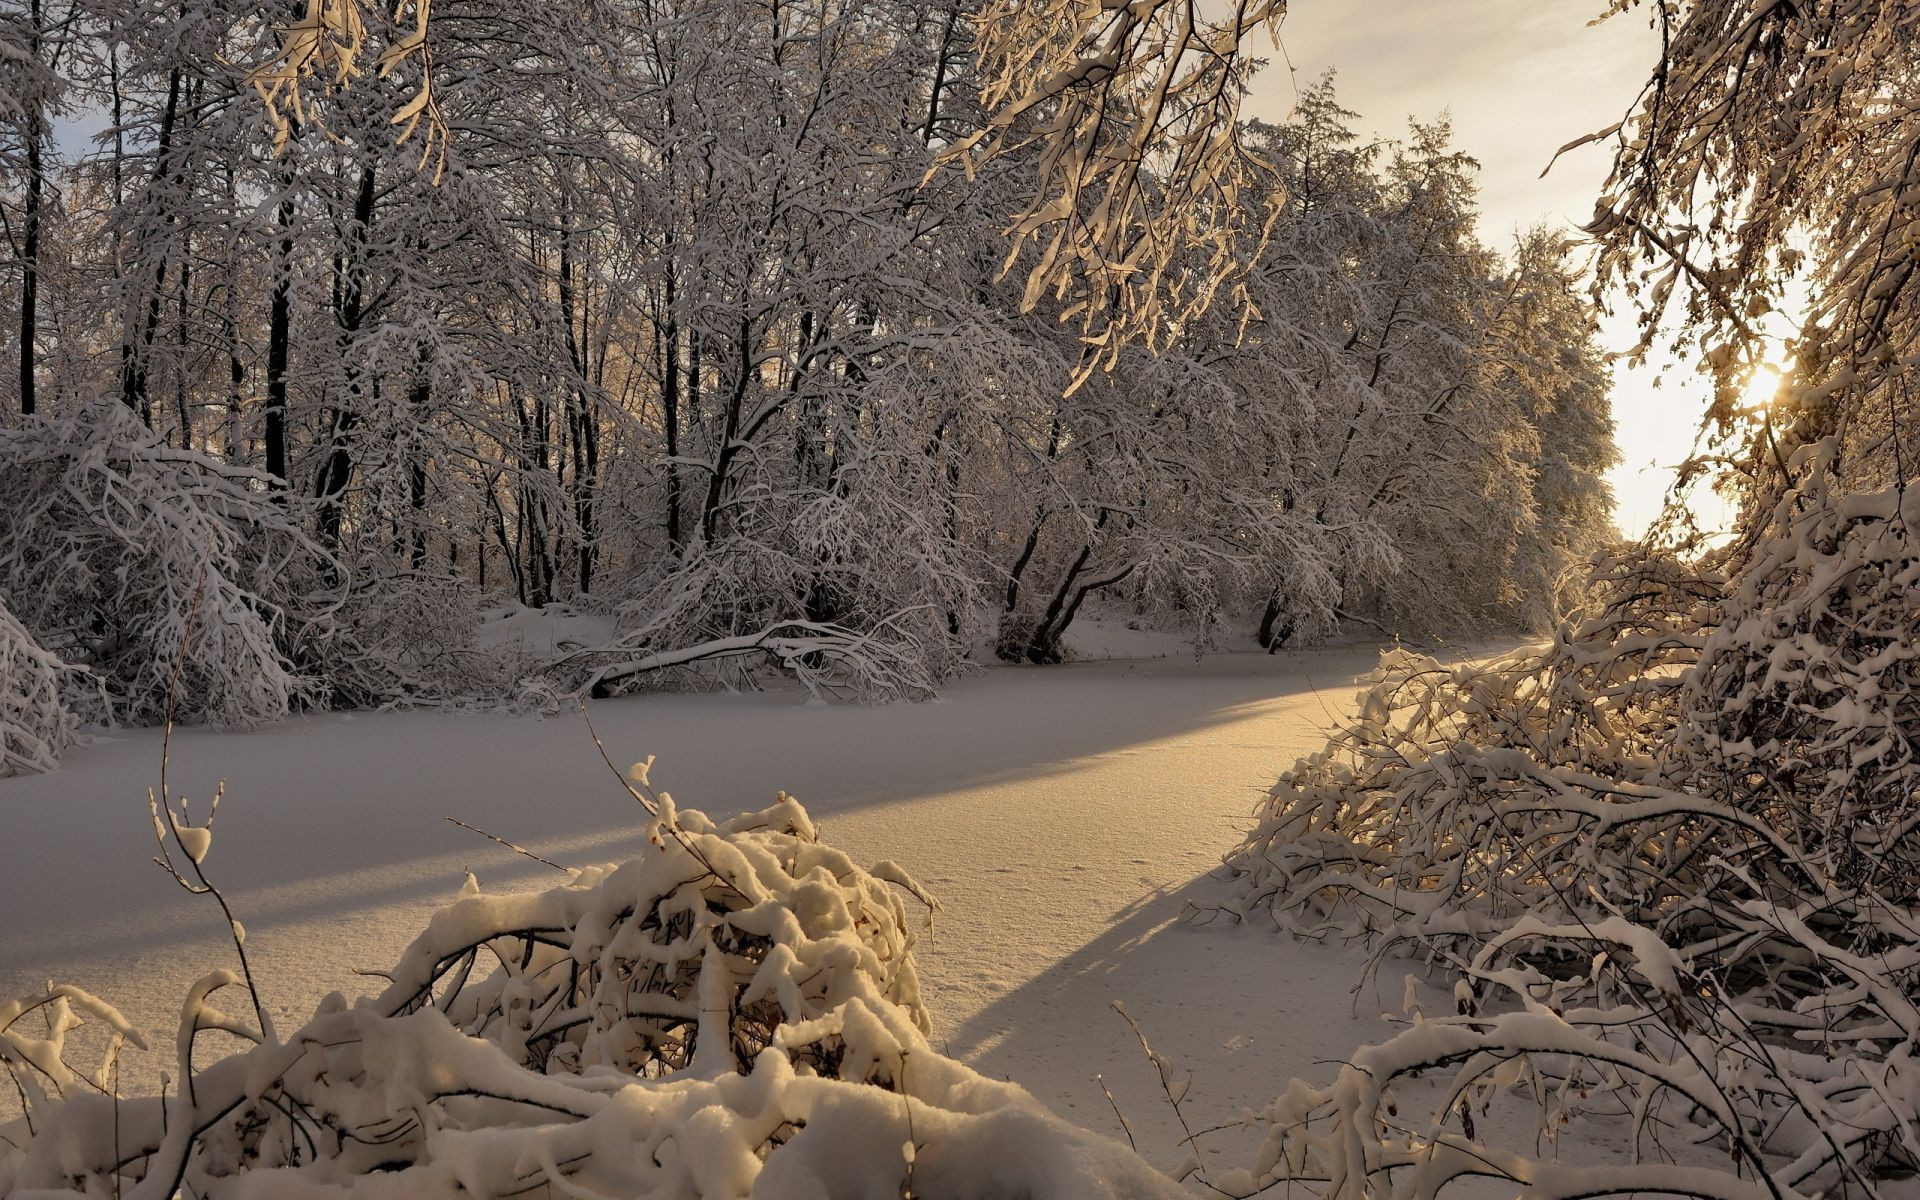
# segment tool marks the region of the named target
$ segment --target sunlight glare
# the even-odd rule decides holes
[[[1761,362],[1752,369],[1742,393],[1745,404],[1751,409],[1757,412],[1771,407],[1777,398],[1784,379],[1783,371],[1777,365],[1767,362]]]

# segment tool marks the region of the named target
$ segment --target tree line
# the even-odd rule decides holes
[[[337,65],[332,86],[261,99],[262,65],[286,54],[285,13],[237,0],[146,6],[107,0],[29,0],[1,18],[0,203],[11,252],[0,302],[12,487],[73,498],[0,536],[0,593],[46,649],[95,672],[156,625],[107,566],[76,572],[71,530],[111,507],[75,466],[147,463],[142,504],[225,507],[225,608],[205,602],[207,545],[177,546],[164,604],[260,622],[293,698],[370,703],[478,688],[472,633],[487,602],[585,607],[607,616],[618,636],[551,673],[565,687],[698,646],[745,646],[815,679],[883,693],[923,692],[990,648],[1009,661],[1058,662],[1071,623],[1101,604],[1219,643],[1246,614],[1268,648],[1302,644],[1356,620],[1393,630],[1548,623],[1566,570],[1609,537],[1607,375],[1570,247],[1540,229],[1498,254],[1475,237],[1475,167],[1436,122],[1387,142],[1362,138],[1325,79],[1279,124],[1197,119],[1197,100],[1145,141],[1058,136],[1138,112],[1137,98],[1088,108],[1098,75],[1063,77],[1009,116],[1006,73],[1030,68],[978,7],[860,0],[587,0],[551,5],[441,0],[415,53]],[[197,534],[192,520],[162,520],[135,538],[118,519],[114,555]],[[1248,76],[1238,67],[1206,78],[1237,97]],[[1213,129],[1208,156],[1183,149],[1192,129]]]

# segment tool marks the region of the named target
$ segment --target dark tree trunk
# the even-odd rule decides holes
[[[413,570],[418,571],[424,568],[427,556],[426,505],[427,491],[427,463],[424,449],[416,444],[412,451],[408,465],[409,500],[412,523],[409,563]],[[409,411],[416,429],[425,423],[431,399],[430,359],[427,347],[423,342],[417,353],[416,369],[409,391]],[[457,541],[452,541],[452,554],[457,564]]]
[[[516,577],[521,581],[521,601],[532,607],[543,607],[551,601],[551,563],[546,534],[545,504],[535,481],[546,473],[547,412],[544,403],[535,398],[530,411],[526,397],[515,394],[514,409],[520,427],[519,470],[519,501],[516,514],[517,560],[524,563],[524,572],[516,566]]]
[[[284,193],[276,209],[276,224],[280,232],[274,259],[269,311],[264,438],[267,471],[281,488],[285,488],[287,475],[286,430],[287,391],[291,328],[291,287],[294,203],[291,177],[283,177]]]
[[[348,356],[346,397],[331,411],[326,454],[316,477],[314,495],[319,504],[316,531],[323,545],[336,549],[340,540],[344,511],[344,497],[354,470],[351,438],[360,416],[360,399],[363,383],[360,371],[351,364],[352,345],[364,322],[366,291],[366,257],[375,197],[375,167],[369,162],[361,170],[353,213],[352,244],[343,269],[338,320],[341,352]]]
[[[36,353],[39,247],[43,186],[42,145],[45,135],[40,103],[35,100],[26,115],[26,183],[22,217],[21,264],[23,273],[19,333],[19,387],[21,412],[28,416],[36,412]],[[37,63],[40,50],[41,0],[33,0],[29,12],[30,23],[28,53]]]
[[[164,254],[148,289],[144,317],[129,353],[127,347],[123,347],[121,388],[123,402],[147,424],[152,424],[151,400],[149,395],[150,353],[156,335],[169,266],[168,258]],[[177,66],[169,75],[169,87],[157,140],[157,151],[153,179],[157,185],[164,182],[172,171],[172,144],[179,108],[182,74]]]
[[[110,111],[114,144],[110,174],[113,203],[116,210],[123,209],[125,202],[125,147],[124,100],[118,63],[118,45],[109,42],[107,61],[111,96]],[[124,261],[122,229],[116,222],[111,232],[113,272],[116,284],[124,281],[121,270]],[[120,374],[123,381],[128,377],[132,363],[132,342],[124,330],[119,341]]]
[[[711,545],[717,532],[718,519],[737,445],[741,417],[751,373],[750,322],[742,317],[737,330],[735,376],[729,391],[720,442],[712,468],[701,518],[701,535],[704,544]]]
[[[1109,519],[1109,510],[1103,510],[1093,525],[1094,539],[1085,544],[1073,561],[1055,592],[1042,619],[1033,629],[1025,654],[1029,661],[1039,665],[1061,662],[1061,640],[1087,596],[1093,592],[1120,582],[1132,574],[1134,567],[1129,565],[1102,578],[1081,582],[1099,535]]]
[[[233,276],[230,272],[224,288],[220,335],[227,357],[229,389],[225,405],[224,455],[234,465],[246,465],[248,453],[242,415],[246,374],[239,341],[240,303],[239,291]],[[224,170],[226,197],[230,207],[237,204],[236,182],[232,164],[228,163]],[[214,303],[211,289],[208,294],[209,307]]]
[[[1277,652],[1292,636],[1296,627],[1296,622],[1282,601],[1281,594],[1277,591],[1270,596],[1263,612],[1257,634],[1257,642],[1269,653]]]
[[[937,135],[941,104],[951,71],[959,54],[954,35],[958,26],[961,7],[957,0],[948,6],[939,45],[936,52],[935,67],[928,99],[928,109],[921,133],[923,146],[929,146]]]
[[[190,351],[187,322],[190,298],[192,257],[190,232],[183,248],[176,302],[174,401],[182,449],[191,449],[193,436],[189,391],[188,360]]]
[[[669,551],[677,556],[683,545],[681,479],[678,460],[680,452],[680,376],[679,333],[676,310],[676,295],[673,264],[668,262],[665,274],[662,383],[664,432],[666,444],[666,528]]]
[[[1065,629],[1060,619],[1067,608],[1075,580],[1079,577],[1094,549],[1089,543],[1078,553],[1052,597],[1042,618],[1034,627],[1025,650],[1025,658],[1036,664],[1050,664],[1060,662],[1059,640]]]
[[[579,593],[590,593],[595,564],[595,506],[598,466],[598,436],[597,417],[590,402],[588,369],[582,345],[586,322],[585,301],[582,297],[581,329],[577,333],[575,325],[576,290],[574,280],[570,223],[563,207],[559,246],[559,297],[567,351],[574,375],[569,395],[569,423],[574,514],[579,533],[577,564]]]

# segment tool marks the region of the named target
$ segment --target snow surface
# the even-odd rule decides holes
[[[475,645],[483,649],[514,648],[543,659],[569,650],[606,644],[614,640],[614,625],[604,618],[580,611],[567,604],[555,603],[539,609],[508,603],[486,611],[475,637]]]
[[[1110,1003],[1123,1000],[1177,1080],[1192,1078],[1182,1105],[1196,1130],[1269,1102],[1293,1075],[1322,1080],[1356,1047],[1392,1033],[1381,1014],[1400,1010],[1404,975],[1388,971],[1356,996],[1363,960],[1358,950],[1302,945],[1259,930],[1180,923],[1184,901],[1224,889],[1211,873],[1279,769],[1318,744],[1376,652],[1351,648],[1299,654],[1240,654],[996,669],[952,685],[937,702],[879,707],[803,705],[794,694],[646,696],[598,702],[593,718],[619,767],[654,754],[653,784],[719,817],[766,805],[783,788],[805,802],[828,840],[867,864],[893,859],[928,885],[946,906],[917,952],[939,1046],[986,1074],[1018,1081],[1069,1121],[1118,1137],[1124,1134],[1095,1077],[1103,1075],[1145,1154],[1164,1165],[1179,1161],[1178,1130],[1152,1066]],[[327,991],[377,991],[350,971],[386,967],[473,870],[490,890],[551,882],[553,871],[442,820],[451,815],[569,866],[616,859],[636,847],[641,815],[599,758],[578,715],[535,719],[420,712],[313,715],[246,733],[176,731],[170,782],[201,813],[219,778],[228,782],[207,874],[228,891],[276,1024],[295,1028]],[[148,859],[154,850],[144,794],[160,765],[157,730],[99,733],[55,774],[0,781],[9,834],[0,844],[0,999],[38,990],[47,979],[79,985],[120,1006],[154,1045],[166,1046],[191,980],[234,959],[217,905],[185,894]],[[122,1078],[129,1091],[152,1091],[167,1064],[154,1054],[129,1053]],[[1224,1166],[1245,1156],[1222,1142]]]

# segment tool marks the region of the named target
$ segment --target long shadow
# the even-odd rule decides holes
[[[1153,1067],[1112,1004],[1122,1002],[1169,1065],[1174,1081],[1191,1085],[1180,1100],[1183,1114],[1194,1130],[1237,1122],[1242,1110],[1265,1108],[1295,1076],[1324,1083],[1351,1049],[1391,1033],[1381,1014],[1400,1007],[1405,967],[1364,983],[1366,957],[1358,948],[1306,944],[1223,918],[1201,926],[1180,919],[1189,902],[1217,900],[1227,885],[1204,874],[1180,885],[1152,890],[1113,914],[1107,930],[945,1034],[947,1050],[983,1073],[1023,1084],[1065,1117],[1120,1139],[1128,1134],[1113,1110],[1123,1111],[1141,1150],[1156,1160],[1178,1161],[1183,1134]]]
[[[947,1050],[983,1073],[1021,1083],[1066,1118],[1118,1139],[1130,1137],[1153,1162],[1172,1163],[1184,1158],[1186,1130],[1194,1130],[1200,1153],[1216,1167],[1247,1166],[1265,1133],[1265,1125],[1243,1126],[1244,1114],[1264,1110],[1296,1077],[1324,1087],[1357,1047],[1383,1041],[1405,1027],[1402,1006],[1410,996],[1429,1014],[1453,1011],[1450,977],[1411,959],[1387,959],[1369,974],[1365,950],[1304,943],[1266,929],[1222,920],[1198,926],[1177,919],[1188,902],[1217,900],[1229,885],[1210,875],[1148,892],[1113,914],[1111,927],[1023,986],[1013,989],[947,1034]],[[1589,1115],[1554,1141],[1544,1140],[1541,1110],[1519,1092],[1481,1099],[1479,1134],[1495,1147],[1588,1165],[1618,1164],[1636,1153],[1631,1120]],[[1404,1120],[1417,1127],[1429,1119],[1450,1075],[1441,1072],[1399,1081],[1393,1089]],[[1136,1037],[1110,1006],[1122,1000],[1165,1061],[1180,1098],[1182,1125]],[[1725,1164],[1712,1144],[1672,1147],[1684,1166]]]
[[[530,865],[440,819],[452,815],[537,850],[592,841],[608,849],[560,861],[605,861],[639,816],[573,713],[543,720],[440,713],[349,714],[294,719],[245,734],[178,729],[172,749],[171,789],[202,803],[224,776],[227,795],[207,865],[256,931],[449,895],[468,864],[493,883],[534,881]],[[785,788],[821,817],[1009,779],[1042,780],[1095,756],[1207,729],[1252,706],[1330,690],[1328,716],[1375,657],[1370,648],[1280,656],[1236,655],[997,670],[957,683],[933,703],[876,707],[799,705],[791,694],[644,696],[595,704],[594,721],[616,764],[657,754],[656,782],[719,817],[761,806]],[[146,861],[154,851],[143,797],[158,773],[158,730],[104,734],[54,774],[0,784],[7,833],[0,845],[0,992],[37,983],[49,963],[175,946],[208,937],[206,913]]]

